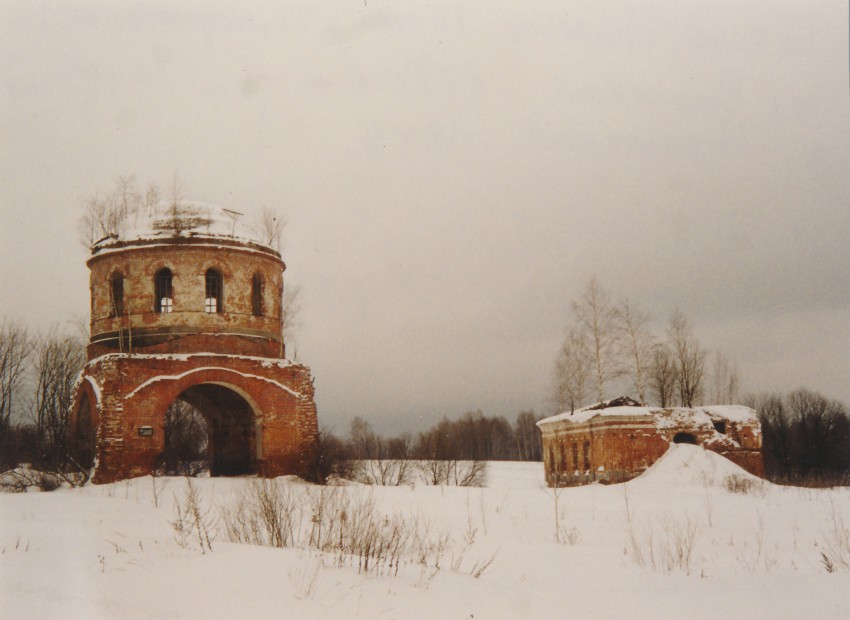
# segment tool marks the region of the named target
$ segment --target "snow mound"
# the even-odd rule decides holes
[[[688,444],[671,444],[667,452],[635,480],[668,485],[688,485],[692,484],[718,486],[725,486],[729,477],[761,483],[761,479],[751,474],[730,460],[710,450]]]

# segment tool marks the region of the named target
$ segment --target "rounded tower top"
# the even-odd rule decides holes
[[[199,202],[184,202],[126,215],[114,226],[116,232],[97,241],[87,262],[90,269],[91,317],[90,359],[108,353],[215,353],[284,358],[281,330],[281,306],[284,264],[279,253],[245,226],[242,213]]]

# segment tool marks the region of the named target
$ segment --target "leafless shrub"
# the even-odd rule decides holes
[[[403,565],[419,565],[425,574],[431,575],[443,568],[442,559],[450,544],[448,535],[433,533],[430,523],[415,515],[385,514],[378,510],[374,497],[360,489],[326,486],[307,488],[297,495],[293,487],[277,481],[266,481],[253,486],[252,490],[240,496],[231,507],[222,508],[226,537],[233,542],[273,546],[288,546],[319,551],[336,566],[356,566],[359,573],[396,576]],[[481,574],[492,563],[491,559],[484,562],[475,562],[470,570]],[[305,519],[309,519],[309,526],[301,526]],[[303,586],[308,581],[298,580]]]
[[[0,491],[5,492],[17,493],[26,492],[31,489],[36,488],[43,492],[49,492],[57,489],[63,486],[64,480],[62,476],[52,472],[46,472],[23,466],[4,473],[0,477]],[[76,479],[71,475],[68,486],[76,486]]]
[[[299,553],[298,560],[293,568],[288,574],[290,582],[294,589],[296,598],[303,600],[309,600],[314,598],[319,582],[319,576],[320,572],[323,567],[323,561],[321,555],[314,552],[307,551],[303,553]]]
[[[484,573],[493,564],[499,551],[496,551],[486,559],[474,563],[468,572],[469,575],[476,579],[480,578]]]
[[[300,499],[296,497],[291,487],[276,480],[261,479],[253,482],[237,500],[234,506],[225,508],[222,515],[226,533],[229,540],[233,542],[276,547],[287,547],[293,545],[296,523],[300,521]]]
[[[566,515],[564,507],[560,505],[560,497],[563,487],[551,487],[554,512],[554,523],[555,541],[559,544],[568,544],[572,546],[578,544],[581,539],[581,532],[574,526],[568,527],[565,520]],[[627,515],[628,513],[628,504],[627,502]],[[626,502],[628,499],[626,495]]]
[[[352,479],[364,484],[386,486],[399,486],[411,483],[414,467],[413,462],[408,459],[371,459],[352,461]]]
[[[828,573],[839,569],[850,570],[850,527],[845,521],[843,516],[834,501],[830,497],[830,518],[827,524],[827,530],[822,534],[823,540],[822,562]]]
[[[742,474],[729,474],[723,479],[727,490],[731,493],[750,494],[761,496],[765,494],[764,482]]]
[[[699,533],[698,521],[691,515],[687,514],[679,518],[668,517],[662,520],[658,532],[652,523],[648,524],[642,535],[638,535],[630,522],[628,530],[629,536],[629,547],[633,561],[644,569],[669,573],[679,570],[689,576],[693,568],[695,561],[694,551]]]
[[[198,489],[191,478],[186,478],[186,489],[182,503],[175,495],[174,500],[175,519],[171,522],[176,542],[183,548],[189,549],[196,543],[201,553],[212,552],[210,529],[212,525],[209,509],[204,507],[202,498]]]
[[[487,462],[477,460],[429,459],[415,461],[415,466],[426,483],[430,485],[439,485],[469,487],[477,487],[482,486],[486,483],[487,467]]]
[[[821,553],[821,562],[827,572],[831,573],[835,572],[836,568],[835,564],[832,561],[823,550]]]

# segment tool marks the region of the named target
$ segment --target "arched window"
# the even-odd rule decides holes
[[[252,280],[252,314],[259,317],[263,316],[263,281],[260,273],[254,273]]]
[[[123,315],[124,311],[124,280],[123,276],[119,271],[112,274],[110,283],[111,309],[110,313],[112,317],[118,317]]]
[[[205,312],[210,313],[220,313],[223,311],[222,304],[222,277],[220,273],[213,269],[208,269],[206,273],[205,282]]]
[[[154,311],[158,313],[171,313],[173,309],[172,276],[171,270],[167,268],[163,268],[156,273],[155,281]]]

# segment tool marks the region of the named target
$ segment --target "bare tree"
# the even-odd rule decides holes
[[[146,217],[151,217],[155,214],[161,199],[161,194],[160,190],[156,184],[150,183],[144,197],[144,209]]]
[[[518,458],[523,461],[538,461],[542,460],[542,442],[540,430],[535,424],[540,418],[535,414],[533,410],[522,411],[517,417],[514,432],[516,438]]]
[[[11,422],[20,388],[27,369],[27,363],[31,350],[30,341],[26,329],[18,323],[2,321],[0,325],[0,462],[6,460],[11,439]]]
[[[634,388],[638,396],[638,400],[643,404],[647,402],[649,378],[649,368],[651,361],[654,338],[648,326],[650,319],[649,315],[634,307],[627,298],[623,298],[614,313],[618,348],[621,356],[629,370]]]
[[[580,408],[585,403],[591,380],[591,374],[593,370],[593,354],[584,335],[578,330],[574,328],[569,330],[559,352],[555,368],[555,391],[553,398],[558,412]]]
[[[298,328],[300,327],[300,313],[301,309],[300,298],[300,287],[296,286],[288,286],[283,290],[281,302],[281,357],[284,357],[284,351],[285,343],[289,343],[290,353],[291,359],[296,360],[298,352],[296,336]]]
[[[681,406],[692,407],[699,403],[702,395],[706,352],[702,348],[695,337],[690,323],[680,310],[676,309],[671,317],[668,329],[668,339],[676,364],[680,402]]]
[[[353,472],[356,479],[363,483],[387,486],[398,486],[408,483],[414,468],[410,457],[411,449],[411,440],[409,436],[402,436],[388,440],[376,435],[367,421],[357,416],[351,423],[350,436],[350,452],[355,460]]]
[[[97,193],[91,196],[86,202],[83,214],[78,223],[79,240],[87,249],[104,237],[123,234],[128,223],[136,220],[141,210],[150,211],[159,199],[159,193],[155,186],[150,186],[144,198],[137,190],[135,175],[117,177],[113,189],[105,194]]]
[[[605,400],[605,388],[608,381],[615,378],[621,374],[617,361],[615,322],[615,314],[608,292],[603,289],[595,277],[590,280],[579,300],[573,302],[572,307],[577,327],[583,334],[592,353],[593,375],[597,396],[600,402]]]
[[[669,346],[665,343],[657,343],[652,349],[649,370],[649,385],[659,405],[664,408],[672,405],[673,397],[678,383],[676,366],[673,353]]]
[[[715,351],[711,359],[711,371],[710,375],[711,383],[711,396],[712,404],[732,404],[738,401],[740,386],[740,377],[737,364],[734,360],[729,360],[721,351]]]
[[[263,207],[253,226],[255,233],[260,236],[265,244],[279,252],[281,251],[282,233],[285,226],[285,219],[276,211],[267,207]]]
[[[68,438],[70,411],[76,380],[85,363],[85,347],[82,341],[74,337],[62,335],[54,329],[36,343],[33,367],[35,387],[34,409],[32,415],[35,427],[38,455],[43,465],[55,471],[65,471],[71,458],[68,447]]]
[[[830,485],[847,483],[847,477],[850,472],[850,420],[846,406],[842,403],[805,389],[798,389],[784,397],[777,394],[765,394],[747,397],[744,402],[757,410],[763,433],[763,448],[765,472],[769,479],[798,484]]]
[[[787,478],[794,472],[794,456],[791,418],[781,395],[777,394],[751,395],[744,399],[744,404],[757,411],[763,436],[763,455],[766,474],[771,477]]]

